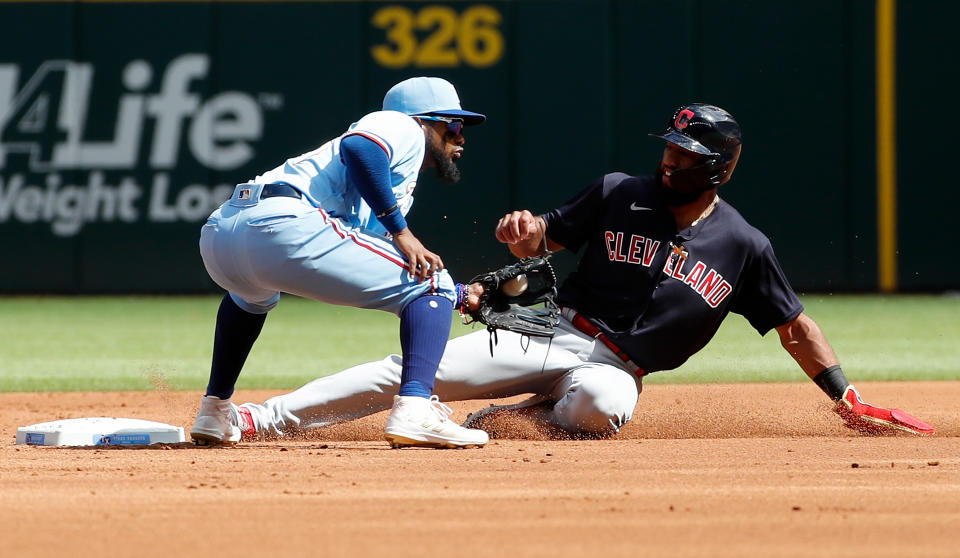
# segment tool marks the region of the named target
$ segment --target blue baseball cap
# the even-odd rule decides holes
[[[444,79],[435,77],[414,77],[401,82],[392,87],[386,94],[383,101],[383,110],[397,111],[412,116],[442,116],[462,119],[465,125],[474,125],[482,123],[487,118],[483,114],[467,111],[462,109],[458,95],[453,85]]]

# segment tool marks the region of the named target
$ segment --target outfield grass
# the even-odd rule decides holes
[[[806,313],[818,323],[837,354],[846,374],[853,382],[872,380],[960,380],[960,295],[887,296],[865,295],[810,295],[801,297]],[[677,370],[653,375],[644,382],[674,383],[807,381],[806,376],[780,345],[778,336],[774,330],[761,338],[743,317],[731,314],[708,346]]]
[[[201,389],[206,385],[218,296],[183,297],[0,297],[0,391]],[[954,380],[960,378],[960,296],[838,296],[812,295],[802,297],[808,314],[819,323],[839,355],[850,380]],[[399,350],[397,317],[385,313],[330,306],[287,296],[271,315],[239,381],[238,388],[295,388],[312,379],[365,361],[374,360]],[[781,348],[775,331],[762,338],[741,317],[731,314],[710,345],[677,370],[655,374],[644,381],[651,383],[806,381],[802,372]],[[472,329],[455,323],[451,336],[469,333]]]

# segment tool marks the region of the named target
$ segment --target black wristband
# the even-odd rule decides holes
[[[827,368],[816,375],[813,380],[832,400],[837,401],[841,400],[846,389],[850,385],[839,364]]]
[[[381,219],[384,217],[393,213],[399,209],[399,205],[398,204],[394,204],[393,206],[378,214],[376,214],[377,219]]]

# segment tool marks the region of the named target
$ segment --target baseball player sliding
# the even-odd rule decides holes
[[[576,434],[611,435],[631,419],[646,374],[676,368],[708,343],[730,311],[743,315],[761,335],[775,328],[786,351],[835,403],[835,409],[849,427],[863,431],[902,431],[922,434],[933,433],[933,427],[903,412],[866,404],[842,372],[839,361],[816,323],[807,315],[783,273],[768,239],[718,196],[718,188],[731,179],[741,152],[741,128],[729,113],[712,105],[692,104],[678,108],[663,131],[652,135],[667,141],[660,163],[653,176],[630,176],[619,173],[605,175],[562,206],[539,216],[525,210],[508,213],[498,222],[494,235],[518,257],[526,258],[550,251],[584,249],[578,266],[558,290],[559,319],[552,337],[501,331],[494,345],[484,330],[449,341],[439,366],[435,392],[445,400],[496,398],[531,393],[535,396],[515,405],[491,407],[471,414],[464,426],[475,427],[497,413],[522,413]],[[402,361],[393,356],[313,381],[295,392],[273,398],[260,405],[246,403],[235,416],[245,434],[275,435],[357,418],[390,407],[392,394],[402,383]],[[474,309],[476,284],[469,285],[468,308]]]
[[[482,446],[489,440],[486,432],[462,427],[448,419],[451,411],[433,395],[434,378],[449,332],[454,307],[461,304],[464,288],[454,284],[438,255],[425,248],[405,222],[421,169],[432,166],[441,180],[456,183],[460,175],[456,162],[464,152],[463,126],[483,123],[485,115],[463,110],[453,85],[439,78],[415,77],[395,85],[384,97],[382,110],[365,115],[340,136],[303,155],[296,157],[236,188],[230,200],[214,211],[202,229],[199,249],[210,277],[227,291],[218,310],[210,380],[190,435],[198,445],[232,443],[241,439],[236,408],[230,401],[237,378],[270,310],[277,305],[282,292],[336,304],[384,310],[399,315],[403,357],[396,360],[398,376],[387,397],[393,405],[384,436],[394,447],[413,446],[444,447]]]

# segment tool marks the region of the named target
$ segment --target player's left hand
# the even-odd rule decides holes
[[[560,310],[555,301],[557,294],[555,273],[546,256],[522,259],[499,269],[476,276],[467,285],[467,291],[464,303],[464,324],[468,323],[468,317],[485,324],[492,333],[496,328],[532,336],[552,337],[560,319]]]
[[[468,313],[472,313],[476,311],[480,308],[482,298],[485,291],[483,283],[477,282],[473,282],[466,285],[465,299],[463,304],[465,309]]]
[[[418,281],[422,281],[434,273],[444,269],[444,265],[440,256],[426,249],[424,245],[415,237],[408,227],[398,232],[393,234],[393,244],[406,256],[408,273],[412,277],[416,277]]]
[[[846,389],[841,400],[836,403],[835,411],[843,420],[847,427],[865,434],[888,434],[900,431],[915,434],[934,434],[933,426],[899,409],[888,409],[875,406],[864,402],[856,388],[850,384]]]

